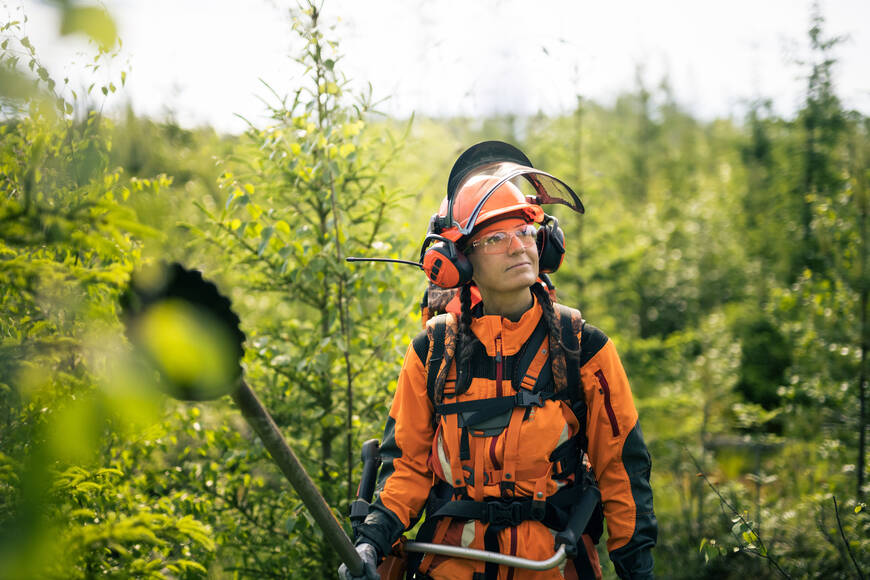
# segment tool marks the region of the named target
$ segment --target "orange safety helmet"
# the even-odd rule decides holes
[[[421,249],[420,258],[422,268],[431,282],[440,287],[451,288],[461,286],[471,280],[472,269],[467,257],[456,247],[480,226],[495,219],[517,216],[544,225],[539,232],[538,248],[540,253],[547,246],[558,254],[541,266],[541,272],[554,271],[561,263],[564,252],[564,237],[555,219],[546,215],[540,205],[544,203],[561,203],[580,213],[584,212],[582,202],[567,184],[549,174],[534,168],[528,158],[517,147],[498,141],[488,141],[472,146],[456,160],[448,179],[447,194],[438,211],[431,219],[428,232]],[[537,195],[525,196],[515,182],[522,183],[521,177],[530,184]]]
[[[477,173],[465,180],[453,200],[452,207],[447,197],[442,201],[438,213],[438,217],[446,217],[450,211],[453,221],[458,223],[459,231],[468,231],[468,235],[474,230],[493,220],[509,217],[523,217],[529,222],[541,223],[544,218],[544,210],[538,205],[532,204],[514,183],[507,181],[503,181],[494,176],[483,173]],[[468,225],[473,218],[473,224]]]

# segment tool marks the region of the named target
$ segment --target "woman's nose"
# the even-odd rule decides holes
[[[508,248],[508,253],[513,254],[524,251],[525,247],[519,237],[519,236],[514,233],[511,233],[510,236]]]

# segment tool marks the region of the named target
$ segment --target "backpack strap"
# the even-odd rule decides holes
[[[532,334],[523,346],[511,378],[518,391],[522,388],[533,392],[543,390],[553,378],[547,350],[544,346],[544,342],[547,338],[548,334],[547,324],[542,316]]]
[[[578,350],[582,348],[580,338],[583,327],[585,323],[579,310],[567,307],[557,303],[553,303],[554,309],[559,318],[562,344],[569,349]],[[565,385],[571,391],[570,400],[582,399],[582,389],[580,381],[580,369],[578,364],[566,365],[564,371]],[[554,367],[554,376],[560,370]]]
[[[547,399],[567,399],[567,393],[555,393],[553,389],[547,388],[552,380],[552,374],[547,349],[543,346],[548,334],[543,317],[520,353],[511,378],[512,383],[517,386],[517,394],[480,400],[441,404],[436,404],[436,414],[441,415],[460,413],[472,413],[464,418],[467,423],[473,425],[487,420],[516,407],[542,406]]]
[[[426,361],[427,379],[427,395],[435,406],[440,402],[436,400],[436,393],[440,390],[442,394],[450,367],[455,354],[456,344],[456,337],[458,324],[454,315],[446,313],[434,317],[426,323],[429,346],[429,350]]]
[[[566,364],[564,369],[567,398],[570,402],[572,410],[579,424],[578,443],[581,453],[585,455],[588,445],[588,439],[586,433],[587,406],[581,381],[580,370],[580,361],[583,357],[581,335],[585,322],[580,311],[554,302],[554,308],[560,320],[562,345],[570,349],[576,349],[580,351],[577,361],[571,364]],[[554,375],[558,367],[554,366]]]

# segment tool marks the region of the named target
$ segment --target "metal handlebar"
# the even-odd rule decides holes
[[[489,551],[445,545],[410,541],[404,543],[404,551],[412,552],[432,553],[438,555],[470,559],[519,568],[537,571],[547,570],[558,566],[564,562],[567,557],[565,546],[561,545],[553,556],[545,560],[533,560]]]

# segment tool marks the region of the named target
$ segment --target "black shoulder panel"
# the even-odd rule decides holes
[[[421,362],[425,365],[429,347],[429,342],[427,332],[424,328],[412,341],[414,350]]]
[[[608,340],[608,337],[599,329],[589,324],[584,324],[581,336],[581,346],[582,348],[580,362],[581,367],[584,365],[601,350]]]

